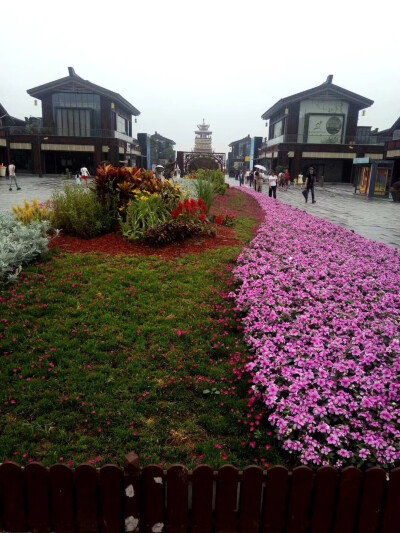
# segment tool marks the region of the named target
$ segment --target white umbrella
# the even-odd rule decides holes
[[[267,170],[266,167],[265,167],[261,165],[255,165],[255,169],[256,168],[266,171]]]

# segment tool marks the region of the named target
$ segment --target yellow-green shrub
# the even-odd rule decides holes
[[[52,215],[52,210],[50,207],[50,202],[48,201],[43,204],[39,204],[38,200],[35,198],[30,206],[26,199],[24,202],[24,206],[22,207],[18,205],[12,207],[15,214],[17,220],[27,225],[34,221],[50,220]]]

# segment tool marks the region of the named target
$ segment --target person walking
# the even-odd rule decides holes
[[[244,178],[245,176],[244,171],[245,170],[241,169],[239,175],[239,186],[244,186]]]
[[[14,181],[15,185],[17,190],[21,190],[21,189],[18,185],[16,178],[16,172],[15,165],[13,161],[12,160],[8,166],[9,178],[9,190],[12,191],[12,181]]]
[[[82,167],[80,170],[80,175],[82,180],[84,180],[86,188],[88,185],[88,179],[90,176],[90,174],[87,168],[88,167],[83,166]]]
[[[303,175],[301,172],[298,176],[298,184],[300,187],[301,189],[303,186]]]
[[[285,174],[286,189],[287,191],[290,187],[290,178],[291,180],[290,175],[288,170],[287,168]]]
[[[254,179],[254,172],[253,169],[250,173],[249,178],[249,187],[252,188]]]
[[[314,169],[311,167],[308,172],[306,176],[306,180],[305,201],[307,204],[308,200],[309,193],[311,190],[312,202],[312,203],[316,203],[315,198],[315,194],[314,190],[316,179],[316,177],[314,173]]]
[[[277,177],[278,183],[279,188],[283,191],[285,190],[285,185],[286,183],[285,176],[284,172],[280,172]]]
[[[255,174],[255,188],[256,192],[258,192],[262,193],[262,188],[264,181],[264,176],[262,172],[258,171],[256,171]]]
[[[274,199],[276,199],[277,181],[277,177],[274,171],[272,170],[270,175],[268,179],[269,185],[269,197],[274,197]]]

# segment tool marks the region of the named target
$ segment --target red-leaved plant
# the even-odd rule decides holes
[[[186,199],[183,203],[181,201],[177,208],[173,211],[171,215],[173,219],[177,220],[181,220],[196,221],[204,222],[208,221],[207,216],[207,207],[201,198],[197,201],[193,199],[191,200]]]

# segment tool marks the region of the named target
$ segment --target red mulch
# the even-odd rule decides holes
[[[76,253],[87,253],[98,252],[113,255],[137,255],[146,256],[153,255],[165,259],[172,259],[189,254],[198,254],[204,251],[222,247],[237,245],[241,242],[237,239],[235,229],[231,227],[217,226],[217,236],[211,237],[199,236],[171,244],[161,248],[156,248],[141,242],[132,243],[123,238],[120,233],[114,233],[87,240],[65,235],[60,235],[52,239],[49,245],[50,249],[59,249],[63,252]],[[230,188],[224,196],[218,196],[215,201],[212,213],[219,214],[228,214],[236,216],[247,215],[261,221],[263,217],[263,213],[258,204],[252,197],[245,195],[245,201],[239,212],[229,207],[235,195],[244,193]]]

